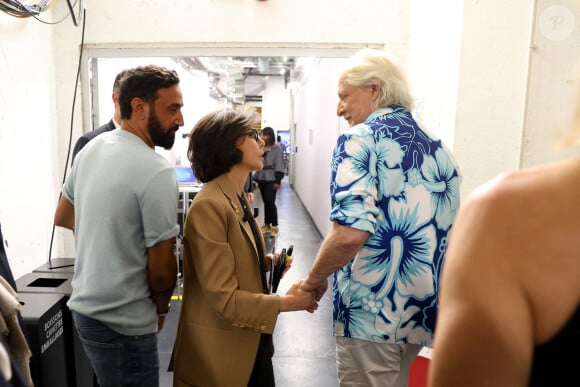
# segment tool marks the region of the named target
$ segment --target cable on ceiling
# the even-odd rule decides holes
[[[38,3],[34,5],[30,5],[24,4],[18,0],[0,0],[0,10],[6,13],[11,16],[22,18],[33,17],[38,15],[42,12],[49,8],[54,4],[56,0],[42,0]]]

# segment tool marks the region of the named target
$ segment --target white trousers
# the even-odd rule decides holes
[[[364,340],[336,336],[336,345],[337,368],[340,387],[407,387],[408,383],[410,367],[415,358],[423,346],[415,344],[404,344],[376,343]]]

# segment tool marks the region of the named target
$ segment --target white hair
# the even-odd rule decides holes
[[[379,107],[394,103],[402,105],[410,112],[413,108],[414,104],[404,72],[390,55],[384,51],[373,49],[363,49],[350,57],[340,75],[341,79],[354,86],[378,85],[380,89],[380,93],[373,107],[374,110]]]

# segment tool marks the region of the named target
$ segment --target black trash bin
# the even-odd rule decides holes
[[[74,258],[56,258],[49,264],[42,265],[36,269],[31,273],[26,274],[17,280],[18,291],[22,293],[28,293],[30,292],[62,294],[65,296],[65,303],[69,298],[72,292],[71,282],[74,269],[67,266]],[[88,359],[76,330],[73,324],[71,312],[65,304],[64,311],[66,353],[69,365],[68,370],[69,383],[71,386],[84,387],[89,387],[98,386],[93,369]],[[43,272],[48,270],[52,270],[50,264],[52,267],[61,266],[66,266],[59,269],[61,272]]]
[[[24,328],[32,354],[30,366],[33,382],[36,387],[72,386],[69,382],[69,369],[71,365],[67,356],[65,338],[67,308],[65,304],[67,297],[62,294],[54,293],[19,293],[18,297],[22,305],[20,310],[23,320]]]
[[[68,299],[72,292],[71,279],[72,281],[72,274],[60,273],[42,273],[32,272],[24,275],[16,280],[17,289],[19,293],[53,293],[66,295]]]

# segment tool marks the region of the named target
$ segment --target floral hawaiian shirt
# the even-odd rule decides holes
[[[439,279],[451,227],[459,206],[459,190],[461,178],[458,168],[451,154],[440,141],[420,128],[409,112],[398,104],[374,111],[365,121],[345,131],[338,139],[333,154],[331,181],[331,220],[345,226],[369,232],[370,236],[355,258],[335,273],[333,290],[335,335],[356,338],[375,342],[410,343],[429,346],[432,341],[437,311]]]

